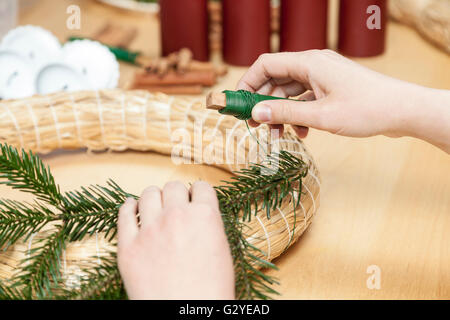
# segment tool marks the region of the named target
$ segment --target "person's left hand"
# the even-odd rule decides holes
[[[219,210],[217,197],[214,189],[205,182],[195,182],[190,191],[180,182],[172,182],[165,185],[162,191],[155,186],[144,189],[139,202],[129,198],[120,209],[118,225],[118,264],[129,299],[234,299],[234,269],[230,250]],[[142,225],[138,226],[137,215],[138,214]]]

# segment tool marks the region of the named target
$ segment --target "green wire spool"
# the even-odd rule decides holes
[[[222,92],[226,94],[226,107],[220,110],[219,109],[219,113],[226,115],[230,115],[234,116],[238,119],[243,120],[247,120],[251,119],[252,115],[252,111],[253,107],[260,102],[270,100],[291,100],[289,99],[283,98],[258,94],[243,90],[235,91],[226,90]]]

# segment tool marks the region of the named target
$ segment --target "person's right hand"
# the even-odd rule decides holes
[[[262,54],[241,79],[237,88],[262,94],[283,97],[293,97],[301,94],[300,98],[308,102],[280,100],[263,101],[254,107],[250,123],[253,127],[265,122],[274,128],[283,129],[283,124],[291,124],[300,138],[306,137],[309,127],[341,135],[355,137],[367,137],[377,135],[396,137],[408,135],[424,139],[442,147],[450,129],[450,109],[449,100],[450,96],[449,91],[430,89],[388,77],[364,67],[330,50],[313,50],[295,53]],[[431,132],[430,126],[441,125],[441,131],[446,131],[447,135],[437,132]],[[431,105],[436,105],[436,109],[432,109]],[[426,114],[422,109],[429,110]]]

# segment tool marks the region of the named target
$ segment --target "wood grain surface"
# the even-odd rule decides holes
[[[305,141],[318,163],[322,178],[321,207],[311,227],[289,251],[276,261],[279,271],[272,272],[282,283],[277,288],[285,299],[411,299],[450,299],[450,156],[426,143],[408,138],[396,139],[377,137],[366,139],[350,139],[313,130]],[[132,152],[87,154],[83,151],[57,152],[43,157],[45,162],[50,165],[57,180],[65,190],[92,183],[103,183],[111,177],[129,191],[139,193],[146,186],[152,184],[163,186],[166,181],[178,179],[187,183],[201,178],[215,184],[228,177],[227,173],[215,168],[198,165],[174,166],[169,158],[157,154]],[[152,56],[159,55],[159,25],[156,15],[131,13],[103,5],[91,0],[70,1],[66,0],[28,0],[28,6],[20,12],[20,24],[34,24],[50,29],[62,42],[70,35],[91,36],[108,21],[137,27],[139,32],[131,47]],[[389,23],[387,52],[380,57],[355,60],[366,66],[390,76],[436,88],[450,89],[450,56],[437,49],[418,36],[415,31],[395,23]],[[66,25],[66,7],[71,4],[78,4],[82,10],[81,30],[67,30]],[[241,75],[245,72],[245,68],[230,68],[230,73],[212,89],[233,89]],[[380,289],[369,289],[366,282],[370,275],[367,271],[374,264],[381,272]],[[332,0],[330,42],[333,48],[336,43],[336,0]],[[120,86],[127,87],[135,67],[122,63]],[[2,197],[25,199],[23,196],[2,187],[0,191]]]

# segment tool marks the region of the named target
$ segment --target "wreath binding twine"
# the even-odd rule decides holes
[[[243,212],[239,213],[246,245],[251,249],[250,257],[256,269],[271,265],[262,263],[262,259],[268,262],[277,257],[296,241],[309,225],[319,205],[320,182],[317,167],[304,145],[290,130],[280,139],[271,139],[269,130],[263,127],[248,130],[245,122],[205,109],[201,102],[176,98],[157,93],[153,94],[145,91],[108,90],[70,93],[61,93],[45,96],[37,96],[21,100],[0,102],[0,142],[34,152],[47,153],[57,149],[78,149],[123,151],[127,149],[143,151],[152,151],[168,155],[178,148],[184,158],[197,158],[207,147],[214,151],[211,158],[202,160],[230,172],[247,168],[250,162],[261,163],[263,158],[257,156],[251,162],[249,156],[255,154],[256,144],[252,143],[252,134],[271,151],[277,143],[279,148],[295,156],[295,161],[288,157],[285,164],[299,166],[295,169],[302,178],[292,184],[289,180],[281,193],[281,202],[256,198],[247,206],[258,211],[242,223]],[[78,279],[92,275],[85,267],[103,268],[115,268],[114,263],[107,259],[114,247],[103,233],[94,232],[73,237],[71,242],[61,245],[57,269],[66,289],[79,289]],[[43,242],[51,234],[47,227],[29,235],[11,245],[3,246],[6,250],[0,253],[0,281],[17,278],[17,270],[22,260],[39,252]],[[237,293],[237,298],[267,298],[259,290],[274,293],[267,285],[272,279],[255,270],[255,291],[244,289]],[[0,284],[0,296],[25,298],[27,294]],[[51,287],[52,281],[42,284],[44,290],[40,292],[30,290],[28,297],[46,298],[45,291]],[[202,132],[200,144],[194,142],[196,129],[200,126]],[[174,137],[181,137],[183,132],[188,134],[182,145]],[[0,228],[2,215],[9,206],[0,205]],[[218,187],[218,193],[226,197],[226,188]],[[117,197],[126,195],[120,188]],[[233,164],[226,164],[228,159],[234,159]],[[9,149],[5,146],[2,153],[7,153]],[[117,192],[104,191],[112,196]],[[81,194],[73,193],[72,200]],[[104,266],[100,267],[101,260],[105,260]],[[294,192],[301,187],[301,194]]]

